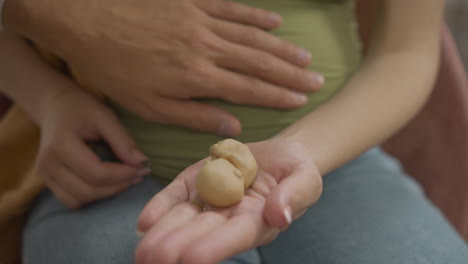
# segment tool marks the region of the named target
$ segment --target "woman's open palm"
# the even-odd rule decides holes
[[[322,190],[322,184],[321,177],[310,155],[304,146],[295,142],[277,139],[248,144],[258,164],[258,171],[256,179],[240,202],[230,207],[222,208],[208,207],[207,211],[203,212],[189,201],[200,200],[195,189],[195,177],[207,159],[200,161],[189,167],[179,174],[173,182],[151,200],[140,215],[139,230],[146,234],[137,248],[136,259],[139,264],[162,263],[216,263],[236,254],[269,242],[275,238],[281,230],[286,229],[292,220],[298,217],[319,198]]]

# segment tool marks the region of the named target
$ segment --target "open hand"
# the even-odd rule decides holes
[[[241,125],[235,116],[219,108],[190,99],[201,98],[216,98],[235,103],[286,109],[301,107],[307,100],[306,93],[321,88],[321,76],[303,68],[309,64],[311,57],[308,52],[263,30],[278,27],[282,21],[280,16],[267,11],[247,6],[234,1],[218,0],[82,0],[71,3],[63,0],[48,0],[46,5],[37,1],[13,1],[20,5],[25,2],[27,11],[15,16],[12,10],[15,5],[7,5],[5,11],[5,24],[7,29],[16,30],[43,45],[65,60],[80,83],[103,93],[121,105],[149,121],[172,124],[231,137],[238,135],[241,130]],[[12,21],[24,18],[25,14],[32,16],[27,21],[33,21],[32,25],[15,28]]]
[[[277,139],[273,139],[256,143],[248,144],[257,161],[259,169],[256,180],[240,202],[232,207],[222,208],[208,207],[207,212],[202,212],[189,201],[194,200],[199,200],[195,188],[195,176],[204,163],[203,160],[189,167],[177,176],[174,181],[154,197],[144,209],[139,220],[139,231],[144,232],[144,236],[137,249],[136,254],[137,263],[141,264],[162,263],[169,264],[174,263],[195,263],[212,264],[217,263],[236,254],[269,242],[274,239],[281,230],[285,230],[291,222],[302,214],[313,204],[318,200],[322,190],[322,181],[319,173],[305,147],[295,142]]]

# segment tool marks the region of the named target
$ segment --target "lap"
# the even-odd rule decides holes
[[[96,202],[81,209],[73,211],[66,208],[48,191],[42,193],[30,215],[23,236],[23,255],[25,264],[34,263],[48,263],[52,264],[59,263],[85,263],[89,264],[98,263],[106,264],[133,263],[134,250],[139,240],[136,232],[138,216],[145,205],[163,186],[147,178],[143,183],[132,187],[126,191],[112,198]]]
[[[136,232],[137,219],[142,209],[151,198],[165,186],[147,178],[143,183],[133,187],[115,197],[94,203],[79,210],[73,211],[66,208],[48,191],[43,192],[37,200],[36,205],[30,214],[23,236],[23,264],[61,264],[65,263],[74,264],[120,264],[127,264],[134,263],[134,251],[140,239]],[[226,260],[223,264],[260,264],[260,258],[256,250],[250,250]]]
[[[358,263],[362,264],[371,263],[461,263],[465,263],[468,258],[468,248],[465,243],[455,232],[440,213],[424,196],[419,186],[401,171],[399,164],[378,149],[374,149],[348,164],[324,177],[324,191],[320,201],[290,227],[288,231],[283,233],[272,243],[260,249],[264,262],[268,264],[279,263]]]
[[[418,186],[402,173],[397,164],[378,150],[373,150],[324,177],[324,193],[319,202],[274,241],[268,245],[239,255],[223,263],[264,263],[268,264],[281,263],[361,263],[462,263],[468,259],[468,248],[441,215],[424,197]],[[135,233],[139,213],[149,199],[164,187],[149,179],[113,198],[98,202],[77,211],[66,210],[48,191],[42,194],[30,216],[24,234],[23,251],[24,263],[72,263],[103,264],[134,263],[133,252],[140,238]]]

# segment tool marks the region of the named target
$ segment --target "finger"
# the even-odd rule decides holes
[[[250,47],[257,50],[260,50],[273,55],[295,65],[303,67],[307,66],[311,60],[311,56],[310,52],[269,33],[257,28],[224,21],[215,21],[212,26],[215,33],[219,36],[228,41],[231,41],[238,44]]]
[[[151,248],[156,248],[159,250],[151,250],[145,259],[146,263],[178,263],[177,261],[181,256],[186,248],[193,243],[200,237],[226,222],[226,218],[220,214],[212,212],[206,212],[196,216],[188,222],[173,230],[160,239],[157,245],[155,243]]]
[[[150,202],[144,207],[139,217],[138,226],[138,233],[144,233],[157,222],[174,207],[179,204],[186,202],[186,201],[198,199],[196,192],[189,192],[190,186],[195,186],[195,177],[193,177],[205,163],[206,159],[204,159],[186,168],[165,188],[152,198]]]
[[[119,183],[125,183],[140,178],[149,173],[149,168],[138,168],[121,163],[107,162],[102,162],[97,156],[83,141],[82,139],[75,137],[70,137],[61,149],[60,158],[63,162],[68,167],[78,176],[90,185],[99,186],[111,185]]]
[[[282,19],[280,15],[273,12],[262,9],[251,7],[250,6],[232,1],[222,0],[193,0],[197,7],[209,15],[214,17],[258,27],[266,29],[272,29],[277,27],[282,23]]]
[[[196,215],[200,214],[200,210],[192,204],[187,202],[184,202],[177,205],[166,213],[145,233],[143,238],[140,243],[135,253],[138,263],[149,263],[148,260],[151,254],[147,254],[163,244],[162,241],[163,238],[172,231],[179,227],[184,225],[193,219]]]
[[[205,97],[220,98],[232,103],[242,104],[263,107],[269,107],[283,109],[288,109],[300,107],[306,103],[308,99],[305,94],[296,92],[279,86],[262,81],[262,80],[234,72],[218,68],[213,70],[213,78],[206,88],[210,90],[210,94]]]
[[[176,179],[165,188],[153,197],[149,202],[143,209],[139,217],[137,229],[139,233],[145,233],[157,222],[174,207],[177,205],[187,201],[188,200],[188,196],[184,182]]]
[[[320,74],[313,72],[307,70],[288,63],[263,51],[256,50],[238,45],[230,44],[226,42],[227,51],[226,54],[219,55],[215,62],[220,66],[255,77],[259,78],[267,82],[301,92],[317,91],[323,84],[324,80]]]
[[[46,178],[45,183],[46,181],[46,184],[50,190],[59,201],[68,208],[71,209],[76,209],[80,208],[83,204],[84,203],[78,200],[69,192],[64,189],[63,186],[59,185],[56,181],[50,178]]]
[[[151,113],[156,113],[153,119],[161,123],[172,124],[193,129],[199,131],[207,132],[226,137],[235,137],[239,135],[241,131],[241,125],[238,119],[232,114],[220,108],[191,100],[173,99],[162,97],[158,97],[158,100],[149,105]]]
[[[264,217],[268,224],[279,228],[283,230],[287,228],[292,221],[298,217],[308,208],[318,200],[322,191],[322,181],[318,171],[313,166],[299,165],[293,169],[290,175],[288,175],[280,181],[280,182],[272,191],[268,196],[265,202]]]
[[[186,248],[183,252],[180,263],[196,263],[211,264],[218,263],[232,256],[252,248],[256,247],[259,242],[262,238],[262,234],[267,231],[265,226],[261,217],[255,217],[246,214],[235,216],[220,226],[217,227],[207,234],[197,239],[197,243],[195,243]]]
[[[103,187],[95,187],[90,185],[85,182],[79,177],[74,174],[70,169],[63,166],[59,167],[53,177],[51,177],[51,182],[54,182],[57,190],[65,191],[72,199],[74,203],[71,208],[76,209],[90,202],[110,197],[116,194],[121,192],[126,189],[130,186],[140,182],[129,182]]]
[[[142,152],[137,149],[136,144],[132,138],[124,128],[114,114],[105,112],[106,114],[99,118],[99,122],[96,122],[98,132],[106,141],[111,147],[113,151],[119,159],[128,164],[137,167],[141,167],[143,163],[147,161],[148,159]]]

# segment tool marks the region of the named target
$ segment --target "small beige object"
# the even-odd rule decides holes
[[[191,200],[190,203],[192,204],[196,207],[198,208],[196,209],[200,209],[201,212],[203,212],[207,211],[207,209],[203,203],[199,201],[195,200]]]
[[[231,139],[226,139],[215,144],[210,147],[211,160],[208,160],[199,172],[196,178],[196,188],[201,199],[211,205],[218,207],[228,207],[240,201],[244,195],[246,189],[250,187],[254,181],[257,173],[257,166],[255,158],[246,145],[238,141]]]

